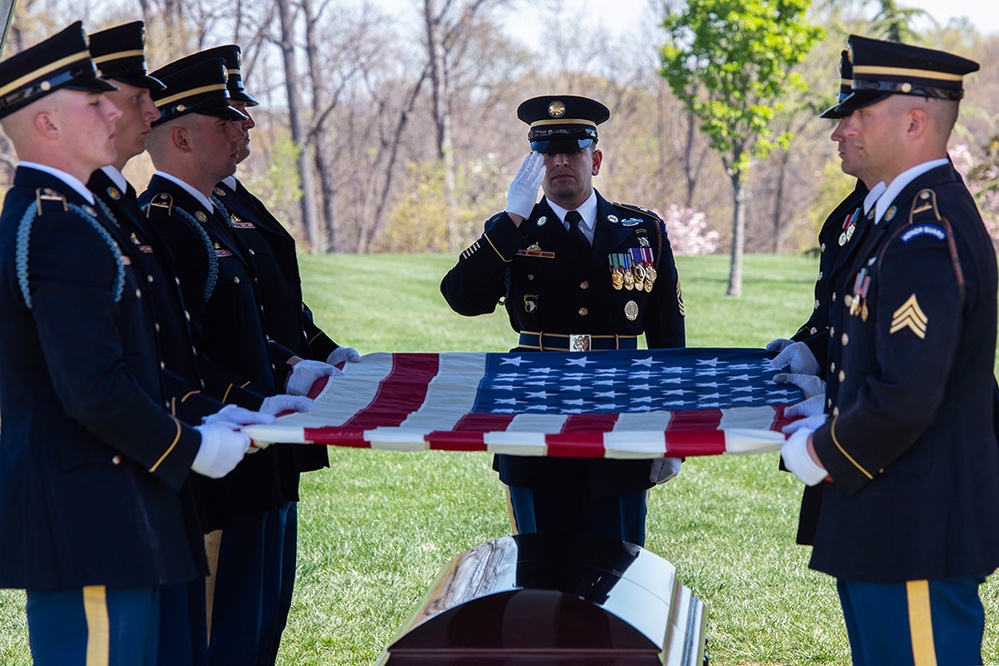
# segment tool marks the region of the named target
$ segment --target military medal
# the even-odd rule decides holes
[[[860,211],[859,207],[845,217],[843,223],[843,232],[840,234],[838,242],[839,246],[843,246],[850,241],[855,232],[856,224]]]
[[[626,254],[621,256],[624,260],[624,269],[623,273],[624,285],[627,290],[633,290],[635,287],[635,282],[634,275],[632,271],[630,256]]]
[[[637,319],[639,312],[639,308],[637,304],[634,300],[629,300],[624,307],[624,313],[626,317],[629,321],[634,321]]]

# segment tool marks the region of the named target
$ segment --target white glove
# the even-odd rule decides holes
[[[292,368],[292,372],[287,381],[287,390],[289,394],[306,396],[311,389],[314,382],[322,377],[332,375],[336,369],[330,364],[312,360],[299,360]]]
[[[313,400],[303,395],[278,394],[264,399],[260,407],[260,413],[274,416],[271,416],[273,422],[275,416],[284,412],[299,412],[303,413],[311,410],[315,403]]]
[[[341,363],[347,362],[356,363],[360,362],[360,355],[357,350],[351,347],[338,347],[329,354],[325,362],[335,366]]]
[[[804,417],[809,417],[823,414],[825,410],[825,396],[824,395],[817,395],[797,403],[788,407],[784,410],[784,416],[789,418]]]
[[[828,476],[828,472],[818,464],[809,454],[807,448],[808,437],[825,421],[825,415],[804,418],[789,425],[784,428],[785,435],[790,432],[790,436],[781,447],[781,454],[785,467],[808,486],[814,486],[825,480]],[[793,430],[792,426],[799,426]]]
[[[819,370],[818,362],[809,348],[803,342],[793,342],[782,350],[769,364],[772,370],[779,370],[787,366],[790,373],[817,375]]]
[[[531,152],[525,159],[510,185],[507,196],[506,211],[527,219],[530,215],[537,200],[538,189],[544,178],[546,171],[543,154]]]
[[[650,475],[650,481],[657,484],[662,484],[677,476],[681,470],[681,459],[666,457],[652,460]]]
[[[218,423],[234,424],[239,426],[243,425],[260,424],[273,424],[275,420],[271,413],[265,412],[262,409],[260,412],[254,411],[232,404],[224,406],[220,411],[203,418],[203,424]]]
[[[779,373],[772,378],[775,384],[791,383],[801,389],[807,399],[818,396],[825,396],[826,386],[826,382],[817,376],[812,374],[788,373]]]
[[[809,433],[815,431],[824,424],[827,418],[827,414],[818,414],[809,416],[790,423],[782,428],[782,433],[786,435],[790,435],[802,429],[807,429]]]
[[[788,339],[775,339],[770,342],[765,346],[765,350],[769,352],[779,352],[784,350],[788,346],[794,343],[793,341]]]
[[[201,433],[202,440],[200,448],[191,466],[191,470],[204,476],[215,479],[220,478],[232,471],[244,456],[250,445],[250,438],[238,430],[236,423],[216,422],[194,427]]]

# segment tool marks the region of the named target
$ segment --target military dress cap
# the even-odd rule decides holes
[[[853,92],[853,69],[848,50],[841,51],[840,72],[840,81],[839,90],[837,96],[837,103],[820,114],[820,117],[825,118],[838,119],[850,114],[841,111],[840,106]],[[872,96],[877,93],[864,93]]]
[[[598,101],[584,97],[569,95],[548,95],[531,98],[521,103],[517,112],[518,118],[530,126],[528,136],[532,151],[543,153],[571,153],[590,147],[598,141],[597,126],[607,120],[610,115],[609,109]]]
[[[145,34],[143,21],[135,21],[90,34],[89,39],[89,47],[92,59],[100,71],[103,79],[120,81],[141,88],[162,90],[165,86],[161,81],[147,74],[144,50],[145,44]]]
[[[235,44],[229,44],[206,49],[183,57],[173,62],[168,66],[186,67],[198,65],[214,59],[220,58],[224,60],[228,77],[227,85],[229,94],[231,100],[244,102],[249,106],[256,106],[260,103],[244,90],[242,81],[241,70],[241,48]]]
[[[911,95],[957,101],[963,97],[963,76],[979,70],[979,63],[949,53],[920,47],[851,35],[848,43],[853,74],[852,93],[840,106],[842,111],[851,111],[871,104],[894,94]]]
[[[115,86],[101,79],[100,74],[92,61],[81,22],[76,22],[49,38],[11,57],[0,63],[0,119],[51,93],[63,88],[91,92],[106,92],[116,90]]]
[[[220,57],[188,66],[178,66],[178,60],[154,71],[151,75],[165,83],[165,89],[151,91],[151,96],[162,116],[151,124],[155,126],[190,113],[213,116],[229,120],[246,120],[246,116],[229,105],[229,94],[227,88],[227,73],[225,63]]]

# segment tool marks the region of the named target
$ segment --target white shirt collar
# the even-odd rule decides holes
[[[20,161],[19,166],[35,169],[49,174],[57,178],[65,183],[82,196],[92,205],[95,203],[94,194],[76,177],[66,172],[51,166],[29,161]]]
[[[101,169],[114,183],[122,192],[126,191],[128,183],[123,174],[113,165],[108,165],[101,168]]]
[[[867,194],[863,202],[863,213],[866,215],[885,191],[887,187],[883,180],[874,186]]]
[[[209,198],[184,181],[172,175],[162,171],[157,170],[154,175],[157,175],[177,184],[199,201],[206,210],[210,213],[214,213],[214,207]]]
[[[237,188],[238,181],[234,175],[230,175],[223,179],[221,182],[228,186],[228,187],[236,192]]]
[[[940,159],[928,161],[913,167],[899,174],[887,187],[885,191],[878,199],[875,208],[875,225],[880,221],[891,204],[906,186],[916,178],[934,168],[948,164],[948,158],[940,158]]]
[[[596,217],[597,213],[597,200],[596,191],[592,190],[590,195],[576,210],[581,216],[579,227],[592,245],[594,234]],[[570,211],[548,200],[549,205],[558,216],[564,227],[568,230],[568,224],[565,220],[566,214]]]

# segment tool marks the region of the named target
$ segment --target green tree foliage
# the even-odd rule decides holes
[[[788,145],[790,134],[771,131],[770,124],[780,106],[779,100],[792,88],[802,89],[804,85],[799,75],[791,71],[823,37],[823,30],[804,21],[809,0],[689,0],[684,11],[670,14],[662,22],[668,39],[662,50],[662,75],[685,107],[698,118],[711,146],[719,155],[732,184],[734,204],[732,250],[728,295],[741,295],[743,245],[745,241],[745,183],[753,159],[765,157],[774,147]]]

